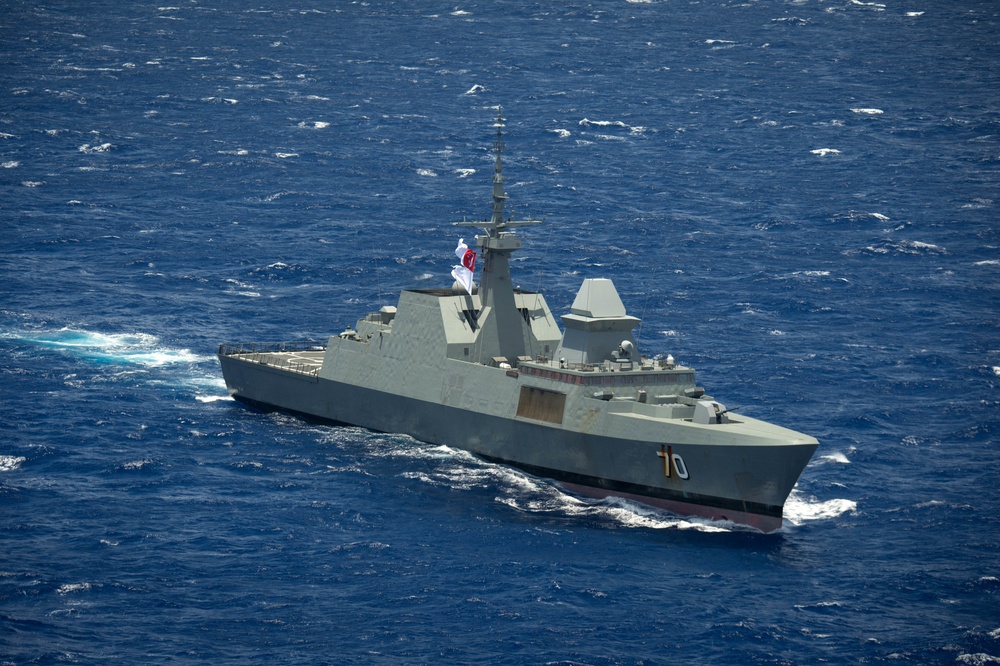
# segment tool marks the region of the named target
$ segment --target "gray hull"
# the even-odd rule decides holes
[[[645,441],[584,433],[520,418],[511,419],[322,378],[247,361],[233,355],[220,355],[223,374],[234,398],[264,410],[280,410],[335,423],[358,426],[377,431],[403,433],[425,442],[466,450],[486,460],[516,467],[536,476],[552,479],[573,491],[593,497],[620,496],[678,513],[747,524],[769,533],[781,526],[783,503],[816,448],[816,441],[806,437],[799,445],[699,445],[675,441]],[[688,478],[666,477],[662,451],[665,446],[684,461]]]

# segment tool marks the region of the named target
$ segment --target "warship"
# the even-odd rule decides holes
[[[781,528],[783,504],[819,443],[813,437],[730,411],[697,384],[694,370],[671,357],[649,358],[639,352],[633,332],[641,320],[629,314],[610,278],[585,278],[560,328],[542,294],[513,287],[510,270],[511,254],[523,246],[516,228],[540,221],[505,216],[503,117],[497,114],[491,217],[467,225],[482,228],[471,250],[460,240],[452,287],[402,290],[395,306],[384,306],[323,343],[307,342],[220,344],[218,354],[229,395],[253,408],[286,412],[321,421],[409,435],[421,441],[466,450],[487,461],[511,466],[538,477],[553,480],[570,492],[597,498],[618,496],[680,514],[745,524],[767,533]],[[478,285],[472,281],[478,256],[483,267]]]

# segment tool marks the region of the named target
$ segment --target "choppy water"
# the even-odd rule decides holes
[[[1000,12],[992,2],[912,3],[842,1],[498,3],[309,2],[293,6],[209,0],[166,4],[9,1],[0,13],[0,653],[5,663],[397,663],[401,662],[649,664],[1000,663],[999,455],[1000,277]],[[403,436],[327,427],[251,411],[228,399],[213,353],[220,341],[325,338],[408,287],[449,284],[455,220],[487,214],[494,114],[499,103],[508,117],[506,175],[516,214],[546,216],[546,225],[526,231],[514,276],[563,313],[583,277],[613,277],[631,313],[644,317],[639,346],[697,367],[702,384],[730,407],[816,435],[822,444],[786,506],[786,526],[777,536],[684,519],[625,502],[580,500],[546,482]]]

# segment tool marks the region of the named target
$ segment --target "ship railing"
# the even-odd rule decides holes
[[[326,343],[310,340],[303,341],[225,343],[219,345],[219,355],[229,355],[251,353],[270,353],[316,351],[326,351]]]
[[[614,361],[607,360],[597,363],[563,362],[543,356],[539,356],[533,361],[527,357],[518,357],[531,362],[558,368],[583,372],[631,371],[652,371],[658,369],[674,369],[675,364],[668,364],[664,361],[649,359],[643,355],[636,360]]]
[[[306,360],[296,354],[307,352],[324,352],[326,348],[325,344],[314,341],[295,341],[289,342],[224,343],[219,345],[218,354],[222,356],[228,356],[237,357],[241,360],[278,368],[314,377],[319,375],[321,364],[313,360]]]

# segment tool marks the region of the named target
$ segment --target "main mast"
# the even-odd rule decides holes
[[[523,246],[511,227],[539,224],[538,220],[515,221],[511,218],[504,219],[504,204],[508,197],[504,188],[502,157],[504,146],[502,135],[503,124],[502,109],[498,109],[497,123],[497,137],[494,144],[496,155],[493,178],[492,201],[492,218],[486,223],[472,223],[484,227],[484,235],[476,236],[476,243],[483,255],[483,269],[479,290],[482,306],[477,334],[480,338],[476,346],[479,351],[479,362],[487,363],[497,356],[504,357],[510,362],[516,362],[517,357],[525,355],[528,350],[528,343],[533,334],[516,306],[509,266],[511,253]]]
[[[498,107],[498,114],[496,123],[497,137],[494,143],[495,155],[496,153],[493,181],[492,202],[492,211],[491,226],[494,230],[505,226],[503,219],[503,211],[504,203],[508,198],[503,186],[503,180],[502,155],[505,145],[502,139],[502,130],[503,126],[502,109]],[[491,230],[488,226],[487,233]]]

